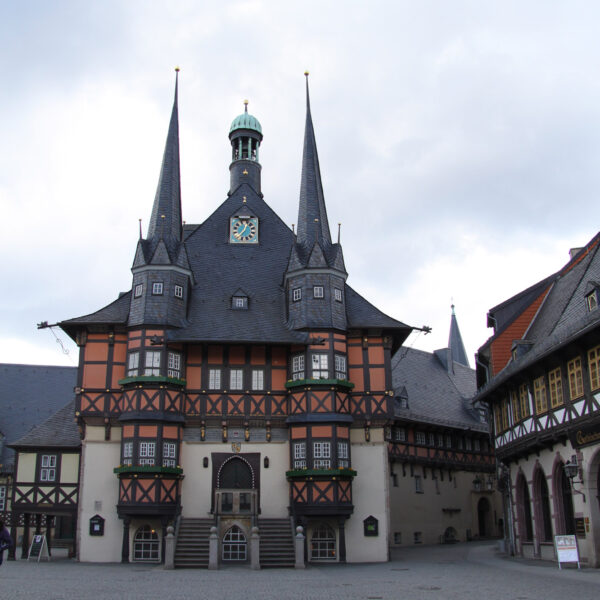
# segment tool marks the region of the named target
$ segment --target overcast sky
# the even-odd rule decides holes
[[[179,107],[183,215],[187,223],[201,223],[225,200],[229,181],[229,125],[249,98],[249,111],[262,122],[264,138],[260,152],[265,200],[288,224],[296,223],[305,112],[303,70],[310,69],[311,103],[329,219],[334,237],[340,221],[349,284],[386,313],[413,326],[431,325],[431,335],[411,335],[406,344],[431,351],[447,345],[452,300],[472,367],[475,350],[492,334],[485,324],[488,309],[558,269],[568,260],[568,248],[583,245],[597,232],[600,221],[600,53],[598,29],[600,6],[593,2],[523,1],[285,1],[29,1],[0,3],[0,237],[2,293],[0,297],[0,363],[77,364],[77,349],[62,331],[54,330],[70,354],[64,355],[51,330],[38,331],[35,323],[60,321],[97,310],[131,287],[131,271],[140,217],[146,231],[155,192],[173,98],[175,65],[180,65]]]

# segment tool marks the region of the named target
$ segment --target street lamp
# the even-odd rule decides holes
[[[583,484],[582,468],[578,463],[576,455],[572,455],[571,460],[566,462],[563,467],[565,475],[570,479],[572,488],[574,492],[583,496],[583,502],[586,503],[586,498],[584,493],[574,487],[575,483]],[[579,481],[575,482],[574,480],[577,475],[579,476]]]

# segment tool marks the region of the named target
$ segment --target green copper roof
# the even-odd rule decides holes
[[[247,105],[246,103],[245,112],[236,117],[233,121],[230,128],[230,133],[238,129],[249,129],[254,130],[262,134],[262,128],[260,122],[252,115],[247,112]]]

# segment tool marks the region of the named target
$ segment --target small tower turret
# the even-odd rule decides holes
[[[259,148],[263,138],[261,125],[257,118],[248,113],[248,101],[244,100],[244,112],[235,118],[231,124],[229,136],[232,147],[232,161],[230,165],[230,196],[242,183],[247,183],[261,196],[261,166],[259,162]]]

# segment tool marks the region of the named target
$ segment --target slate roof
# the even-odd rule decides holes
[[[77,367],[42,366],[15,364],[0,364],[0,427],[0,431],[6,436],[0,460],[3,472],[12,471],[14,463],[14,450],[6,446],[22,437],[34,427],[51,416],[73,397],[77,374]]]
[[[532,322],[522,339],[530,343],[529,351],[516,359],[512,359],[504,369],[480,389],[476,399],[481,399],[516,374],[588,332],[600,327],[600,310],[588,311],[585,296],[591,283],[600,280],[600,232],[560,270],[545,280],[551,285],[550,289]]]
[[[454,309],[454,305],[452,305],[451,324],[449,336],[448,347],[450,349],[452,360],[468,367],[470,366],[460,331]]]
[[[79,448],[81,444],[78,428],[75,421],[75,401],[72,400],[57,412],[42,423],[36,426],[22,437],[11,444],[14,449],[41,448]]]
[[[405,393],[408,399],[408,408],[395,408],[395,419],[454,428],[467,429],[482,432],[488,432],[487,424],[481,421],[479,412],[472,407],[472,398],[476,391],[475,371],[464,365],[453,362],[449,371],[435,354],[411,348],[402,348],[392,357],[392,378],[395,395],[400,396]]]

